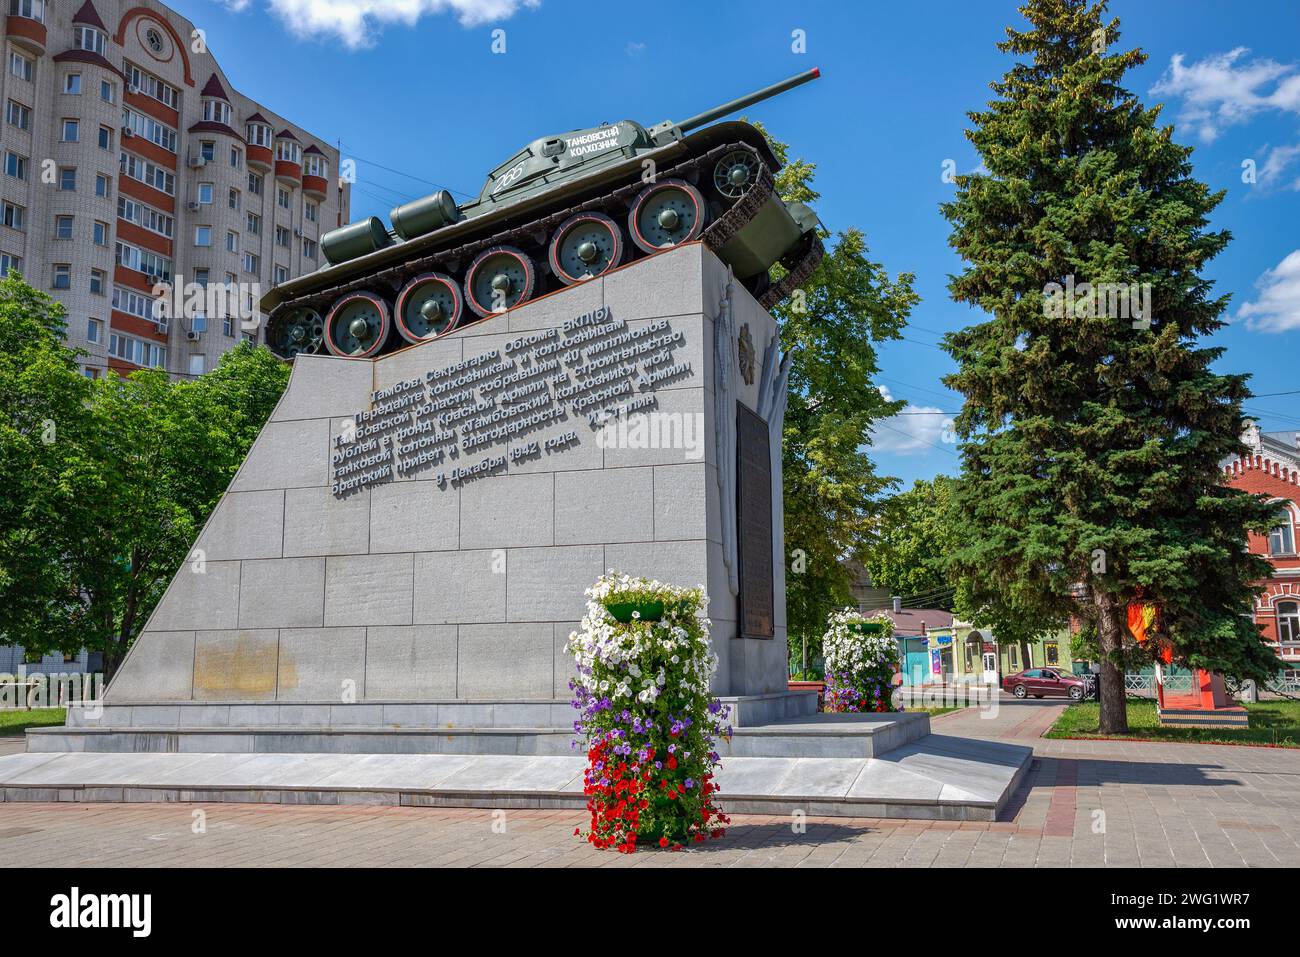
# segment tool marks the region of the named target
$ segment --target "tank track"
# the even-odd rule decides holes
[[[630,204],[645,185],[640,179],[540,218],[464,244],[400,263],[389,268],[281,302],[264,319],[268,329],[279,316],[297,308],[311,308],[325,316],[329,305],[347,293],[391,286],[395,292],[413,277],[435,270],[456,275],[480,252],[498,245],[545,245],[556,228],[574,214]],[[725,155],[740,149],[752,152],[758,160],[760,174],[747,192],[706,226],[700,237],[711,250],[718,251],[756,215],[775,188],[770,171],[754,147],[742,142],[721,145],[658,173],[657,179],[678,178],[697,183],[703,171]],[[787,275],[759,293],[759,302],[767,309],[784,299],[813,272],[825,252],[820,239],[815,232],[806,235],[796,250],[782,259]]]

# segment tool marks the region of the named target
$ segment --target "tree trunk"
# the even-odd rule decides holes
[[[1123,672],[1114,659],[1122,649],[1123,639],[1123,630],[1126,626],[1121,606],[1114,595],[1099,588],[1094,588],[1094,598],[1098,611],[1098,637],[1101,654],[1098,695],[1100,707],[1099,731],[1104,734],[1124,734],[1128,732],[1124,678]]]

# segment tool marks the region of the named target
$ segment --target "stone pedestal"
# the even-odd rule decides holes
[[[105,695],[108,705],[232,704],[346,708],[370,703],[567,701],[571,661],[563,646],[584,613],[584,590],[608,568],[707,589],[719,669],[714,691],[725,696],[785,695],[787,675],[778,426],[770,434],[770,515],[755,515],[755,475],[737,472],[739,405],[754,414],[760,431],[781,420],[785,385],[774,321],[701,243],[661,254],[375,361],[304,355],[296,360],[289,387]],[[811,711],[807,694],[796,702],[750,707],[782,717]],[[767,525],[771,567],[754,543]],[[508,429],[531,416],[544,420],[528,429]],[[749,595],[750,612],[742,622],[739,594]]]

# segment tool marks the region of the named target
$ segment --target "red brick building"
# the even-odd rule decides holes
[[[1261,433],[1256,423],[1248,422],[1242,439],[1251,451],[1244,457],[1223,462],[1229,485],[1249,492],[1265,494],[1278,504],[1278,523],[1268,535],[1250,535],[1249,550],[1267,557],[1274,567],[1273,575],[1265,582],[1266,591],[1256,602],[1254,617],[1274,651],[1289,664],[1288,675],[1300,675],[1300,555],[1296,552],[1300,537],[1300,431]]]

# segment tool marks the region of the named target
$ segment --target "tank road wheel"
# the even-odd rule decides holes
[[[619,227],[610,217],[596,212],[584,212],[570,217],[556,230],[549,247],[549,260],[553,272],[564,284],[569,285],[598,276],[618,265],[623,258],[624,244]]]
[[[412,343],[435,338],[453,329],[460,320],[463,302],[459,286],[455,280],[441,273],[426,273],[410,280],[397,297],[394,312],[397,329],[403,339]]]
[[[721,158],[714,167],[713,182],[718,193],[725,198],[734,201],[742,197],[760,177],[760,164],[758,158],[750,150],[735,150]]]
[[[651,253],[699,238],[705,224],[706,209],[702,196],[696,188],[683,180],[669,179],[649,186],[638,195],[629,212],[629,230],[633,240],[642,251]]]
[[[502,312],[521,304],[531,298],[535,287],[535,268],[531,257],[515,247],[499,246],[484,251],[470,265],[465,278],[466,302],[476,314],[483,317]]]
[[[266,338],[268,347],[277,355],[290,360],[299,354],[316,354],[321,350],[324,331],[324,322],[317,310],[301,307],[286,310],[268,323]]]
[[[390,314],[388,304],[378,296],[368,292],[354,292],[343,297],[333,305],[325,322],[325,343],[330,353],[339,357],[369,358],[375,356],[387,340],[390,329]]]

